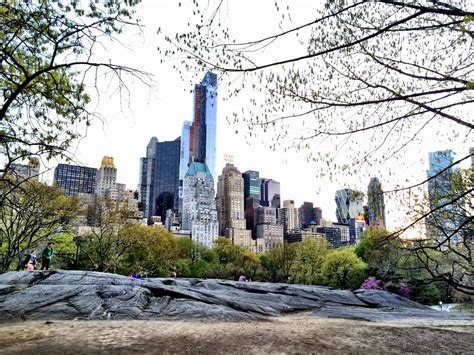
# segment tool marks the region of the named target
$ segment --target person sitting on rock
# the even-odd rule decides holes
[[[242,282],[247,282],[247,278],[246,277],[242,272],[240,276],[239,275],[239,280],[237,281]]]
[[[35,266],[37,262],[37,257],[36,250],[33,250],[31,254],[29,255],[29,259],[27,265],[26,263],[26,267],[27,271],[33,271],[35,270]]]

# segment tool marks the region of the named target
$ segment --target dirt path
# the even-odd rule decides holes
[[[22,352],[47,353],[95,353],[102,352],[125,353],[135,352],[140,353],[197,353],[246,353],[277,352],[281,353],[334,351],[383,352],[405,352],[470,353],[474,352],[474,323],[466,321],[406,321],[394,323],[376,323],[338,319],[327,319],[310,317],[300,314],[273,319],[268,322],[224,323],[220,322],[140,321],[33,321],[0,324],[0,353],[18,353]]]

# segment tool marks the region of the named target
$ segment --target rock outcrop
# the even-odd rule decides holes
[[[116,319],[205,320],[237,321],[242,320],[262,320],[288,313],[306,311],[309,316],[334,317],[367,320],[386,320],[411,317],[470,319],[474,320],[474,316],[469,314],[453,314],[435,311],[427,307],[387,292],[368,290],[335,290],[328,287],[250,282],[237,282],[221,280],[179,279],[154,278],[141,280],[113,274],[77,271],[36,271],[32,272],[11,272],[0,275],[0,321],[31,320]]]

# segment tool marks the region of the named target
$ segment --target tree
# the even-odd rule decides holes
[[[293,3],[275,2],[280,29],[273,33],[243,39],[225,24],[225,2],[218,1],[216,6],[198,7],[197,23],[190,23],[189,31],[165,38],[173,47],[160,50],[163,56],[186,55],[178,69],[188,71],[196,69],[217,71],[231,89],[228,99],[248,91],[248,100],[228,120],[235,123],[240,121],[247,125],[249,139],[263,133],[274,137],[273,149],[307,149],[308,160],[327,163],[327,169],[320,169],[322,175],[328,173],[330,177],[362,170],[362,165],[372,167],[390,160],[399,160],[385,171],[387,175],[396,174],[414,143],[437,137],[445,143],[457,141],[471,142],[474,125],[471,116],[474,84],[473,71],[474,11],[471,3],[461,0],[445,2],[437,0],[417,1],[378,0],[374,1],[337,1],[327,0],[322,7],[314,2],[315,17],[310,21],[294,24]],[[426,186],[435,176],[415,184],[398,185],[384,194],[400,199],[408,193],[411,198],[418,187]],[[386,241],[399,236],[417,223],[436,213],[440,208],[431,206],[428,210],[416,216],[413,221],[393,232]],[[472,190],[468,189],[449,196],[444,203],[449,206],[461,203]],[[470,158],[471,153],[450,166]],[[444,244],[448,243],[450,233],[444,236]],[[446,275],[445,281],[453,283],[453,279]],[[439,271],[429,270],[435,275],[440,275]],[[420,261],[427,257],[420,253]],[[280,50],[286,46],[292,50]]]
[[[296,249],[296,256],[292,271],[292,280],[297,283],[310,284],[316,284],[321,283],[321,276],[320,278],[321,267],[324,259],[331,247],[330,243],[323,237],[317,237],[315,238],[307,238],[302,242],[297,244]]]
[[[171,272],[176,263],[178,257],[178,253],[176,238],[167,230],[162,226],[148,226],[135,224],[131,224],[124,227],[119,233],[121,237],[127,240],[136,240],[125,252],[123,260],[120,264],[120,270],[126,274],[140,272],[150,276],[162,276],[167,277],[171,275]]]
[[[296,252],[296,248],[295,244],[285,244],[287,243],[277,245],[268,252],[266,254],[267,260],[262,260],[261,262],[263,267],[266,268],[266,272],[271,282],[285,282],[283,283],[295,281],[291,279],[291,271],[294,266],[295,262]]]
[[[99,271],[115,271],[119,268],[126,251],[139,241],[140,235],[129,227],[135,216],[135,211],[121,205],[115,201],[105,198],[96,197],[94,201],[88,204],[86,208],[88,227],[83,228],[82,235],[82,250],[93,268]]]
[[[359,288],[366,275],[366,264],[354,254],[353,250],[349,248],[344,248],[342,249],[337,249],[330,252],[324,259],[321,270],[321,275],[325,283],[331,287],[340,288]]]
[[[12,163],[19,162],[33,156],[47,158],[55,157],[71,158],[68,150],[81,134],[81,129],[90,125],[96,114],[88,110],[90,95],[85,91],[89,81],[95,80],[96,90],[99,76],[110,79],[109,84],[115,82],[119,93],[126,92],[127,88],[123,82],[127,74],[145,81],[146,74],[130,67],[95,60],[94,55],[95,48],[106,40],[115,40],[115,35],[120,34],[124,27],[132,24],[133,15],[131,9],[137,1],[130,1],[107,1],[100,4],[92,1],[71,1],[66,3],[46,1],[12,1],[2,2],[0,9],[0,35],[2,39],[0,59],[0,85],[3,101],[0,110],[0,153],[4,158],[5,165],[0,167],[0,179],[10,184],[11,189],[2,190],[1,203],[7,194],[19,186],[5,177],[9,171]]]
[[[77,215],[78,199],[64,196],[59,189],[45,185],[34,180],[28,180],[23,183],[21,188],[9,194],[0,206],[0,260],[2,273],[8,271],[15,262],[19,264],[22,255],[27,251],[37,248],[43,242],[70,229]],[[9,189],[11,185],[0,181],[0,190]]]

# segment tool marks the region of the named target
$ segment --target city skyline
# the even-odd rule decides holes
[[[172,63],[161,63],[157,66],[156,35],[158,24],[173,31],[185,25],[186,13],[177,13],[177,18],[169,15],[177,11],[177,5],[144,1],[137,5],[137,12],[144,26],[141,32],[125,32],[121,40],[129,45],[130,49],[113,47],[97,50],[97,56],[106,59],[113,57],[152,73],[155,77],[157,88],[150,89],[136,82],[130,82],[131,101],[122,103],[106,91],[101,91],[103,99],[99,104],[94,96],[91,105],[104,116],[104,121],[97,121],[89,128],[87,137],[82,139],[76,149],[74,162],[86,166],[97,166],[97,157],[113,156],[118,171],[117,179],[133,189],[140,183],[136,160],[143,155],[143,148],[153,135],[161,141],[170,141],[181,135],[183,122],[193,120],[193,95],[191,82],[196,82],[195,77],[205,73],[178,73],[172,69]],[[227,83],[219,86],[220,99],[217,109],[218,122],[216,172],[224,167],[223,156],[226,152],[235,155],[235,164],[241,171],[256,170],[264,177],[268,176],[281,183],[281,199],[293,199],[298,206],[305,201],[310,201],[321,207],[329,219],[335,220],[333,195],[336,190],[346,187],[364,191],[370,178],[377,175],[386,190],[423,181],[428,163],[427,152],[453,148],[461,157],[467,154],[469,146],[464,143],[450,143],[434,135],[420,144],[413,143],[411,153],[403,163],[405,169],[397,169],[397,162],[377,167],[366,166],[352,175],[342,175],[318,177],[320,171],[327,169],[326,162],[307,162],[305,152],[286,151],[273,151],[269,146],[268,137],[262,136],[247,143],[242,136],[242,124],[235,124],[227,118],[235,107],[235,102],[221,101],[234,88]],[[387,227],[393,228],[404,223],[397,214],[399,203],[393,200],[386,201]],[[272,8],[272,4],[259,4],[255,5],[255,16]],[[43,178],[52,183],[52,171],[59,161],[52,161],[46,166],[52,170]],[[248,18],[249,14],[244,13],[243,9],[235,8],[233,14],[237,18]],[[249,34],[249,30],[239,23],[243,34]],[[299,17],[306,18],[308,14],[300,13]],[[274,24],[265,23],[271,28]],[[397,170],[394,175],[390,169]]]

